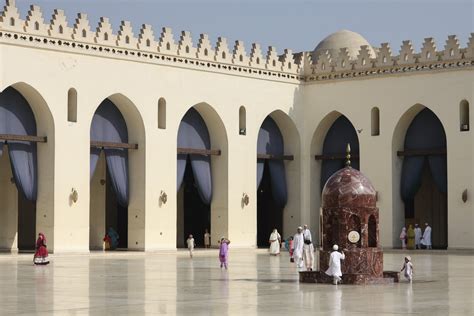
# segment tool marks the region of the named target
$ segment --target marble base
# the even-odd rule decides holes
[[[390,284],[399,282],[399,273],[395,271],[386,271],[383,273],[383,277],[376,277],[366,274],[343,274],[342,279],[342,284],[362,285],[379,284]],[[324,272],[320,271],[303,271],[299,273],[299,281],[302,283],[315,283],[332,284],[333,278],[329,276]]]
[[[383,251],[379,248],[354,248],[344,251],[345,259],[341,263],[342,274],[356,274],[371,275],[372,277],[381,278],[383,277]],[[332,251],[323,251],[325,250],[319,252],[320,262],[320,268],[322,272],[328,270],[329,258]]]

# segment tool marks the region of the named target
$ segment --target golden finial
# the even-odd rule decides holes
[[[351,152],[350,143],[348,143],[346,147],[346,164],[345,162],[346,167],[351,167],[351,162],[350,160],[351,156]]]

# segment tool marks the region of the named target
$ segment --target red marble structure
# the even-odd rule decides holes
[[[399,279],[391,272],[383,272],[383,253],[380,246],[379,231],[379,213],[376,204],[377,194],[369,179],[359,171],[350,167],[350,161],[348,160],[347,166],[331,176],[325,184],[322,195],[322,248],[320,252],[320,271],[300,272],[300,281],[307,282],[327,283],[332,282],[332,278],[327,277],[324,272],[328,269],[329,258],[333,245],[337,244],[340,250],[344,251],[345,259],[342,263],[343,283],[350,284],[371,284],[390,283]],[[349,234],[361,237],[350,240]]]

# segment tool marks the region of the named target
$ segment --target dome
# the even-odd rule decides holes
[[[356,60],[362,45],[367,45],[371,56],[373,58],[376,56],[373,48],[365,38],[359,34],[351,31],[345,30],[341,30],[328,36],[319,43],[316,47],[314,51],[314,57],[318,58],[322,54],[329,50],[330,53],[333,59],[338,55],[341,48],[348,48],[349,57]]]
[[[350,167],[345,167],[332,175],[325,184],[322,194],[322,201],[323,207],[376,207],[376,191],[368,178],[359,171]]]

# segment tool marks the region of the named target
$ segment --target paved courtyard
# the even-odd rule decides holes
[[[230,248],[230,270],[220,270],[216,250],[204,250],[196,252],[194,259],[190,259],[185,251],[151,254],[123,252],[107,253],[94,253],[87,255],[51,256],[52,263],[48,266],[32,266],[32,255],[0,255],[0,315],[54,314],[59,315],[80,315],[84,314],[101,315],[146,314],[217,315],[254,315],[258,314],[287,315],[390,315],[401,314],[426,315],[474,315],[474,254],[435,252],[412,252],[415,272],[415,279],[412,285],[406,282],[385,286],[367,286],[299,284],[294,266],[289,263],[288,254],[284,253],[278,257],[270,257],[264,250],[239,250]],[[385,254],[385,270],[396,270],[402,266],[403,254],[400,250]]]

